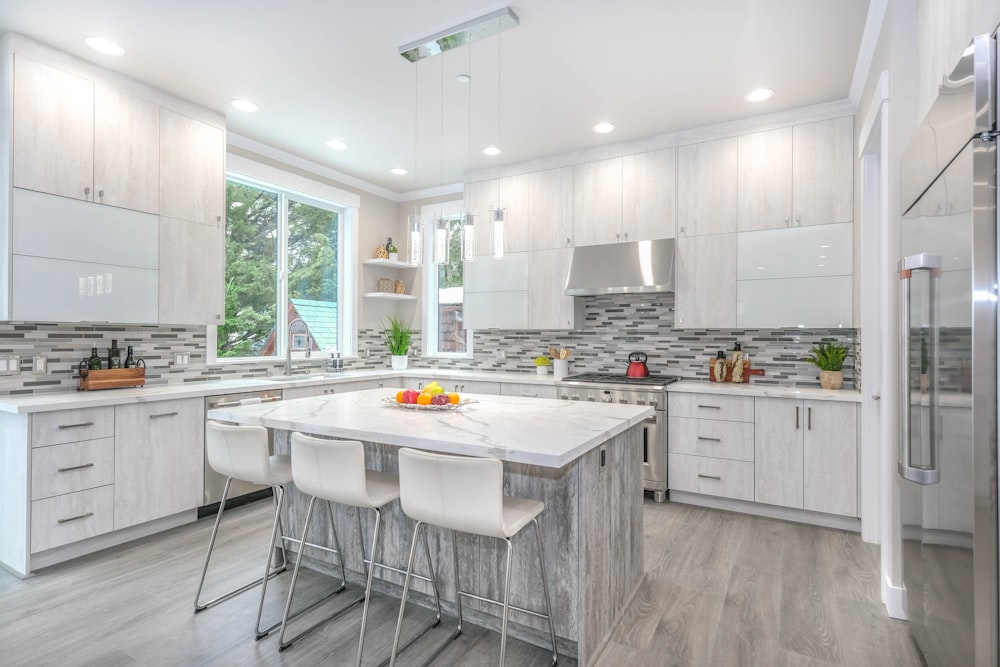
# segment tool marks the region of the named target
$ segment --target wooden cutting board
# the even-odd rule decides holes
[[[715,373],[715,359],[709,361],[710,381],[715,382],[732,382],[732,376],[733,364],[731,360],[726,359],[726,370],[725,377],[721,380],[716,378]],[[752,375],[765,376],[765,370],[751,368],[749,360],[742,360],[743,372],[742,383],[749,383]]]

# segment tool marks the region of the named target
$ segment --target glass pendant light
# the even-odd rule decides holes
[[[504,258],[505,253],[505,206],[500,202],[491,203],[490,215],[491,213],[491,256],[498,259]]]
[[[434,261],[438,264],[447,264],[449,260],[449,238],[448,221],[441,216],[437,221],[434,233]]]
[[[422,252],[422,220],[415,210],[414,215],[408,216],[408,255],[407,253],[408,262],[413,265],[420,265]]]
[[[462,217],[462,260],[466,262],[475,260],[477,248],[476,245],[476,237],[473,214],[467,212],[463,212]]]

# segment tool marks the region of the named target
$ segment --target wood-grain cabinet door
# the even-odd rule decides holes
[[[214,225],[160,217],[159,233],[158,321],[162,324],[221,324],[224,307],[225,289],[225,229]]]
[[[159,107],[152,102],[130,95],[127,91],[98,83],[95,88],[94,107],[94,201],[112,206],[150,213],[157,213],[159,206]]]
[[[793,204],[794,222],[796,226],[853,221],[853,146],[854,140],[853,117],[849,116],[795,126],[793,132]]]
[[[564,167],[529,174],[529,219],[530,249],[534,251],[573,247],[573,167]]]
[[[182,399],[115,406],[115,455],[114,526],[117,530],[196,508],[202,503],[204,467],[204,402],[200,399]]]
[[[78,199],[93,201],[94,153],[94,83],[64,71],[15,55],[13,106],[13,186]]]
[[[833,514],[854,517],[859,516],[858,501],[857,406],[853,403],[846,403],[823,401],[803,401],[804,423],[803,435],[804,509]]]
[[[755,502],[802,509],[803,505],[803,431],[805,426],[802,401],[782,399],[755,398],[754,440],[755,444]]]
[[[738,205],[737,194],[737,137],[722,139],[678,147],[677,170],[677,237],[737,232]]]
[[[676,267],[675,328],[735,328],[737,321],[737,311],[736,234],[718,234],[692,237],[682,237],[677,240]]]
[[[670,238],[676,237],[676,148],[630,155],[623,157],[622,178],[622,230],[623,240],[630,241]]]
[[[792,144],[793,128],[787,127],[738,136],[738,191],[739,213],[738,223],[739,231],[749,231],[779,228],[791,226],[792,198]]]
[[[161,108],[160,113],[160,158],[159,209],[162,216],[198,223],[224,226],[225,188],[225,141],[224,130]]]
[[[573,167],[573,188],[574,194],[573,205],[574,245],[580,246],[616,243],[622,241],[622,158],[613,158],[605,160],[580,164]]]

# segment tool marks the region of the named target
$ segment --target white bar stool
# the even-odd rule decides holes
[[[211,537],[195,600],[195,613],[199,612],[231,598],[257,585],[262,585],[255,627],[256,640],[263,638],[280,625],[279,621],[262,630],[260,625],[268,580],[286,570],[287,560],[284,544],[285,540],[297,543],[296,539],[283,535],[280,515],[285,499],[285,486],[292,481],[292,470],[290,457],[286,455],[270,455],[267,430],[263,427],[234,425],[208,420],[206,424],[206,452],[209,465],[217,472],[228,476]],[[229,490],[233,479],[269,486],[273,488],[275,510],[264,573],[262,577],[206,602],[201,601],[202,591],[224,511]],[[281,553],[281,565],[272,569],[276,547]],[[339,588],[330,595],[345,589],[345,579]],[[294,614],[302,613],[322,600]],[[340,550],[323,548],[334,553]]]
[[[330,616],[318,622],[289,640],[285,640],[286,626],[304,549],[300,549],[293,572],[279,638],[279,650],[284,650],[300,637],[341,614],[359,602],[364,601],[356,665],[361,665],[374,569],[385,566],[376,561],[381,523],[381,508],[399,497],[400,491],[398,475],[365,469],[364,448],[360,441],[321,439],[296,432],[291,434],[292,475],[295,486],[300,491],[311,496],[304,523],[301,544],[306,545],[314,506],[317,500],[326,500],[333,524],[333,502],[357,508],[358,530],[363,562],[368,564],[365,594]],[[361,521],[361,509],[373,510],[375,519],[370,558],[366,557]]]
[[[457,541],[453,540],[453,568],[456,585],[457,629],[448,641],[455,638],[462,630],[461,596],[503,606],[500,655],[500,666],[504,666],[509,610],[513,609],[547,619],[552,647],[552,665],[556,664],[558,657],[543,555],[541,533],[537,519],[545,506],[541,501],[503,496],[503,466],[499,459],[455,456],[401,448],[399,454],[400,501],[404,514],[416,520],[390,661],[390,666],[395,664],[404,612],[413,568],[417,534],[425,523],[452,530],[502,539],[507,546],[504,598],[499,601],[464,592],[459,587]],[[545,603],[545,614],[509,605],[512,552],[511,538],[530,523],[534,525]],[[428,661],[432,661],[447,645],[447,641]],[[428,565],[434,570],[428,554]],[[424,535],[426,553],[426,529]]]

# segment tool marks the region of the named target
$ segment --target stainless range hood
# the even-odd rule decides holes
[[[581,246],[574,248],[571,266],[567,280],[565,294],[575,296],[624,293],[658,293],[674,291],[675,239],[654,240],[591,246]]]

